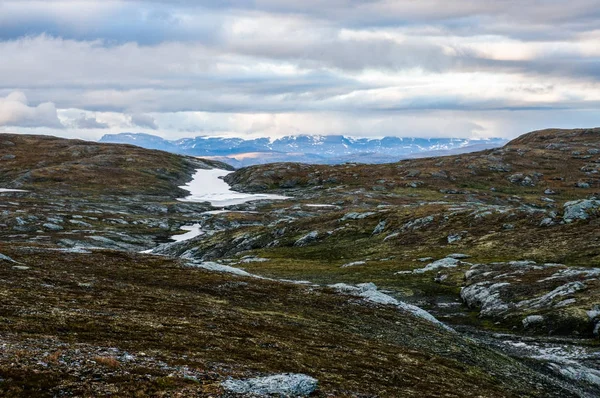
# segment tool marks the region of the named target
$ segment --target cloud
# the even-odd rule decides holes
[[[133,126],[134,126],[151,129],[152,130],[157,130],[158,126],[154,118],[148,115],[144,114],[134,114],[130,116],[130,121]]]
[[[29,106],[27,98],[25,94],[16,90],[4,98],[0,98],[0,126],[38,127],[43,127],[62,128],[64,127],[58,118],[56,108],[54,104],[49,102],[42,103],[36,106]]]
[[[94,117],[87,117],[85,113],[82,113],[81,116],[73,121],[73,125],[77,128],[82,129],[109,129],[109,124],[100,122]]]
[[[510,117],[517,112],[537,128],[553,111],[566,117],[597,108],[600,101],[600,11],[598,0],[536,1],[463,0],[453,5],[444,0],[395,1],[391,0],[257,0],[253,1],[213,0],[87,0],[83,2],[64,0],[0,0],[0,98],[17,90],[24,93],[31,102],[61,118],[75,134],[98,134],[136,127],[177,135],[186,132],[241,134],[281,134],[306,131],[373,135],[450,134],[509,134],[496,117]],[[11,118],[32,129],[41,122],[34,116],[23,122],[28,102],[11,100]],[[60,126],[58,119],[50,117],[42,124]],[[599,119],[585,112],[588,122]],[[446,119],[450,115],[457,117],[452,123]],[[200,121],[189,115],[204,115]]]

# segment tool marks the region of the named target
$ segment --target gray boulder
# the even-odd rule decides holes
[[[386,226],[386,221],[384,220],[379,222],[373,231],[372,234],[375,235],[379,234],[383,232]]]
[[[600,200],[585,199],[579,200],[567,202],[564,205],[564,213],[563,217],[565,222],[569,223],[579,219],[580,220],[585,220],[589,219],[592,215],[596,215],[600,213]]]
[[[9,257],[0,253],[0,261],[6,261],[10,262],[17,263],[16,261]]]
[[[280,374],[271,376],[254,378],[243,380],[228,379],[221,384],[224,389],[229,392],[239,394],[254,394],[260,396],[301,397],[308,396],[314,392],[318,385],[318,380],[307,375],[301,374]]]
[[[312,231],[299,239],[295,242],[294,246],[304,246],[314,241],[318,238],[319,234],[318,231]]]
[[[576,187],[586,189],[590,188],[590,184],[584,181],[580,181],[576,183]]]
[[[65,229],[61,226],[56,224],[50,223],[45,223],[44,225],[43,223],[43,228],[47,230],[54,231],[59,231]]]

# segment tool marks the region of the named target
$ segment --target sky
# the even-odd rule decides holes
[[[513,138],[528,131],[552,127],[570,128],[600,126],[600,0],[295,0],[143,0],[42,0],[0,0],[0,131],[96,139],[107,133],[142,132],[173,139],[203,135],[251,137],[308,134],[339,134],[362,137],[402,136],[409,137]]]

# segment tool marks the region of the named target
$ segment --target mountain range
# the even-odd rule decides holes
[[[412,138],[386,137],[379,139],[346,137],[342,135],[308,135],[286,136],[275,140],[267,137],[251,139],[200,136],[193,138],[184,138],[176,140],[167,140],[155,135],[140,133],[105,134],[99,141],[105,143],[120,143],[131,144],[149,149],[156,149],[184,155],[198,156],[224,162],[235,167],[242,167],[259,164],[282,162],[298,162],[316,164],[364,163],[369,164],[391,163],[402,159],[465,153],[502,146],[506,141],[500,138],[482,139],[440,138]]]

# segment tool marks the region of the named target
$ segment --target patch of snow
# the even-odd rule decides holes
[[[230,210],[226,210],[222,209],[220,210],[213,210],[200,213],[203,215],[217,215],[231,212]]]
[[[191,267],[200,268],[211,271],[225,273],[234,274],[239,276],[252,277],[256,278],[263,279],[262,277],[255,275],[249,273],[241,269],[225,265],[219,264],[215,262],[191,262],[186,264]]]
[[[17,189],[10,189],[0,188],[0,193],[11,192],[29,192],[29,191]]]
[[[216,210],[206,211],[199,214],[204,215],[216,215],[228,213],[250,214],[258,214],[258,212],[252,211],[238,211],[221,209],[220,210]]]
[[[175,235],[171,236],[171,239],[175,240],[177,242],[182,242],[204,234],[204,231],[201,230],[201,225],[199,224],[194,224],[192,225],[187,226],[183,226],[179,229],[189,232],[183,234]]]
[[[254,257],[245,257],[247,258],[243,258],[239,261],[242,263],[259,263],[266,262],[270,261],[270,260],[266,258]]]
[[[460,259],[465,259],[470,257],[472,257],[466,254],[458,253],[454,253],[446,256],[447,258]]]
[[[386,236],[383,241],[385,242],[386,241],[390,239],[392,239],[399,236],[401,234],[397,232]]]
[[[416,260],[420,262],[425,262],[430,261],[435,259],[432,257],[424,257],[416,259]]]
[[[284,200],[290,198],[285,196],[269,194],[252,194],[233,191],[230,186],[221,178],[231,173],[230,171],[218,169],[198,169],[190,182],[180,188],[190,191],[190,195],[184,198],[178,200],[186,202],[208,202],[215,207],[223,207],[241,204],[252,201],[259,200]]]
[[[252,394],[260,396],[268,396],[275,395],[283,397],[303,397],[308,396],[314,392],[318,385],[318,380],[309,376],[302,374],[279,374],[270,376],[239,380],[230,379],[225,381],[221,384],[224,389],[235,394]]]
[[[367,263],[364,261],[356,261],[354,262],[347,263],[342,265],[341,268],[345,268],[357,266],[364,265]]]

